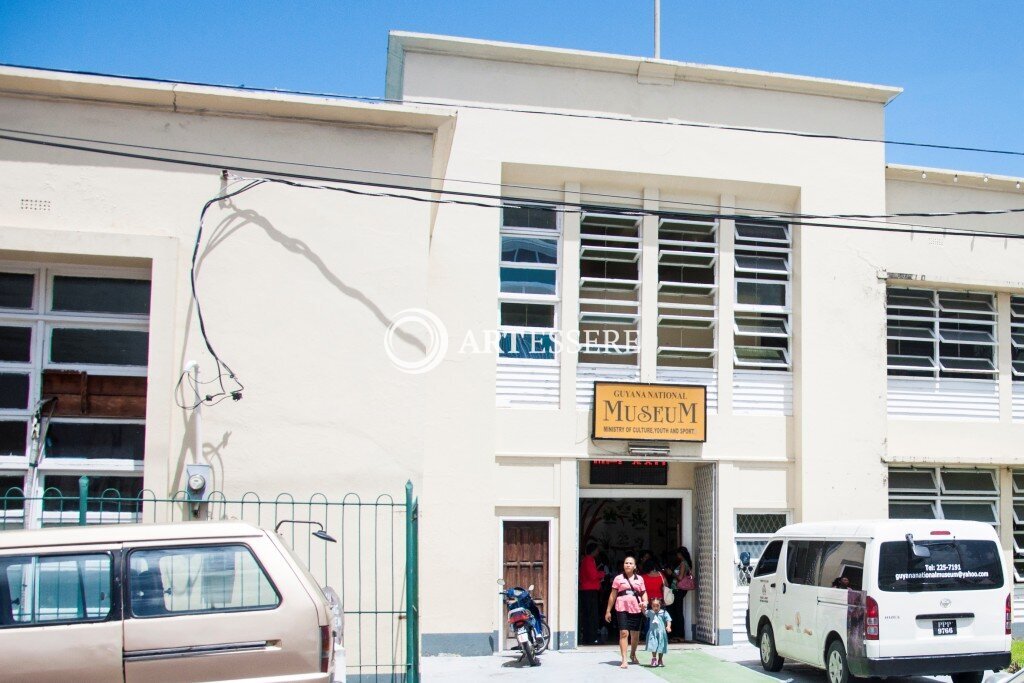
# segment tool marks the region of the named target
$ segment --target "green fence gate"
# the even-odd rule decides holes
[[[322,585],[332,587],[341,598],[345,609],[344,640],[346,678],[354,683],[377,682],[419,683],[418,540],[418,505],[411,482],[405,485],[404,500],[397,501],[389,494],[381,494],[370,502],[351,492],[336,500],[320,493],[299,501],[289,494],[280,494],[269,501],[252,492],[233,498],[216,491],[203,501],[193,501],[183,491],[169,498],[158,498],[148,490],[133,498],[124,498],[117,490],[90,491],[90,479],[82,476],[77,497],[49,488],[36,498],[26,497],[19,487],[0,491],[0,531],[28,527],[139,522],[166,522],[237,519],[271,530],[279,528],[279,532]],[[311,526],[302,522],[318,522],[337,541],[336,545],[311,536]]]

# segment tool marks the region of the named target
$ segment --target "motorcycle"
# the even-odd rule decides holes
[[[534,586],[530,584],[529,588],[513,587],[499,591],[499,595],[503,596],[508,609],[507,620],[523,654],[530,666],[538,665],[537,657],[547,649],[550,642],[550,630],[545,620],[545,616],[531,597]],[[504,581],[499,579],[498,584],[504,586]]]

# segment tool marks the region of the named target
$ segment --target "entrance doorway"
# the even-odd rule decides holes
[[[622,570],[622,562],[627,555],[634,555],[640,563],[642,555],[649,551],[652,564],[658,568],[671,567],[675,562],[675,550],[682,545],[692,549],[692,493],[688,490],[640,489],[581,489],[579,493],[579,548],[582,556],[589,544],[595,544],[599,550],[598,567],[604,566],[608,572],[599,597],[600,606],[596,630],[598,643],[617,642],[618,633],[605,624],[603,617],[610,593],[610,580]],[[593,640],[587,641],[595,631],[591,628],[584,629],[584,621],[592,612],[581,603],[577,612],[578,635],[577,642],[582,645],[591,644]],[[689,598],[669,609],[675,619],[684,621],[689,638]],[[678,624],[673,630],[681,635]],[[643,567],[638,567],[638,572],[643,573]]]
[[[525,588],[532,586],[531,596],[543,614],[547,614],[548,581],[549,571],[549,523],[545,521],[511,521],[507,520],[502,523],[503,560],[502,575],[506,587],[517,586]],[[511,633],[505,628],[505,640],[502,645],[503,650],[508,649],[515,644]],[[507,609],[502,608],[502,624],[507,624]]]

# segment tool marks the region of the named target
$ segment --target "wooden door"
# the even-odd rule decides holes
[[[532,584],[534,588],[531,595],[543,614],[547,615],[546,602],[548,586],[549,532],[549,522],[504,521],[503,526],[503,577],[506,587],[517,586],[527,588]]]

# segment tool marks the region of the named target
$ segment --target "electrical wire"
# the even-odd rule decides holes
[[[9,133],[80,142],[225,159],[233,159],[365,174],[408,178],[438,182],[472,184],[537,192],[559,193],[563,190],[546,187],[516,184],[505,184],[488,181],[445,178],[407,173],[279,160],[262,157],[253,157],[131,143],[4,128],[0,127],[0,133]],[[792,219],[807,218],[821,218],[838,219],[855,218],[859,220],[892,225],[886,219],[902,217],[936,217],[949,214],[926,213],[852,214],[822,214],[816,215],[776,211],[734,205],[733,210],[764,214],[772,217]],[[679,200],[663,199],[658,204],[686,206],[712,210],[717,214],[721,207],[714,204]],[[643,199],[637,196],[589,192],[581,192],[581,196],[637,202]],[[929,228],[934,226],[915,224],[905,224],[911,227]],[[423,188],[414,188],[421,191],[433,191]],[[407,190],[414,189],[403,186],[397,186]]]
[[[209,337],[197,288],[196,269],[207,211],[216,203],[230,199],[264,183],[265,179],[253,179],[239,189],[221,194],[208,200],[203,206],[200,212],[196,237],[191,260],[190,273],[190,281],[192,297],[196,310],[200,333],[208,351],[215,361],[217,368],[217,380],[221,392],[202,397],[198,387],[190,380],[190,385],[199,401],[193,408],[201,404],[215,405],[229,396],[235,401],[241,400],[244,387],[233,370],[216,352]],[[224,374],[235,384],[235,388],[229,389],[224,386]],[[179,378],[178,387],[180,387],[182,378]],[[179,403],[182,408],[187,407]],[[183,376],[188,374],[186,370]]]
[[[391,192],[359,192],[351,188],[326,187],[322,188],[370,196],[390,197],[437,204],[459,204],[488,208],[536,208],[537,202],[508,196],[442,189],[431,189],[388,183],[333,178],[265,169],[251,168],[164,157],[18,137],[0,133],[1,140],[163,163],[268,176],[262,180],[282,182],[286,179],[309,180],[367,187],[395,189],[403,191],[474,198],[499,202],[495,204],[467,200],[439,199],[398,194]],[[1015,239],[1024,236],[999,232],[956,229],[919,225],[908,225],[906,229],[892,227],[901,224],[888,222],[884,226],[870,226],[817,222],[821,220],[868,219],[914,217],[986,216],[1024,213],[1023,207],[995,210],[971,210],[940,212],[912,212],[889,214],[804,214],[781,212],[755,218],[766,220],[774,219],[798,222],[803,225],[811,226],[894,232],[933,232],[938,234]],[[682,217],[704,219],[710,217],[705,213],[692,213],[576,203],[553,200],[544,200],[556,210],[578,213],[588,211],[627,216]],[[748,214],[718,214],[717,218],[743,221],[753,219]]]
[[[399,105],[410,105],[492,111],[596,120],[673,126],[799,137],[803,138],[872,143],[918,148],[1024,157],[1024,151],[875,138],[822,133],[815,133],[778,129],[649,118],[525,108],[488,104],[409,99],[398,99],[382,97],[285,89],[265,88],[240,85],[228,85],[143,77],[125,76],[95,72],[54,69],[45,69],[49,71],[178,85],[223,88],[242,91],[304,96]],[[37,69],[37,67],[0,63],[0,66],[29,69]]]

